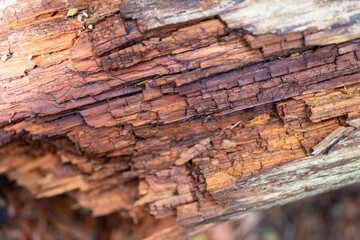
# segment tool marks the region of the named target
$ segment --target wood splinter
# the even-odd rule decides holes
[[[210,138],[206,138],[200,141],[200,142],[187,150],[180,155],[180,159],[179,157],[175,162],[176,165],[179,166],[184,164],[192,159],[197,156],[206,151],[210,146]]]
[[[313,148],[312,155],[326,154],[330,151],[332,147],[340,141],[347,137],[355,128],[353,127],[345,127],[341,126],[335,130],[323,140],[319,143]]]

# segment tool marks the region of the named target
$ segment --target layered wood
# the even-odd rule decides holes
[[[91,1],[40,1],[18,0],[5,2],[0,8],[0,55],[5,56],[0,63],[0,172],[39,198],[47,198],[64,194],[76,199],[79,206],[91,209],[94,216],[106,215],[121,210],[137,219],[145,212],[156,218],[177,218],[178,225],[191,227],[210,222],[232,218],[247,212],[280,204],[360,181],[359,172],[360,49],[359,33],[356,18],[360,11],[360,5],[355,1],[338,2],[316,1],[305,1],[304,6],[295,18],[289,17],[301,9],[291,1],[275,1],[266,16],[254,10],[268,11],[268,1],[179,1],[175,3],[163,1],[119,1],[113,0]],[[69,8],[78,8],[78,16],[86,12],[90,17],[66,17]],[[174,232],[174,228],[167,226],[163,231]]]

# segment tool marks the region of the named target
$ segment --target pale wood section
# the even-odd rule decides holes
[[[353,40],[359,38],[360,34],[360,23],[355,21],[353,24],[344,24],[344,26],[340,26],[335,28],[326,29],[323,31],[309,35],[305,37],[305,44],[309,46],[334,44],[348,41]]]
[[[354,24],[356,21],[356,17],[360,12],[360,6],[359,2],[355,0],[347,1],[326,1],[306,0],[302,1],[284,0],[276,0],[272,1],[262,0],[246,0],[220,14],[221,18],[227,23],[230,28],[243,28],[255,34],[264,34],[269,32],[282,34],[290,32],[303,31],[312,28],[319,30],[327,29],[339,25]]]
[[[210,18],[217,15],[225,9],[231,8],[237,4],[241,0],[217,0],[203,1],[199,0],[191,1],[176,1],[146,0],[134,0],[120,7],[121,11],[124,15],[138,20],[142,30],[150,30],[174,24],[180,24],[195,20],[200,20],[206,18]]]
[[[352,40],[360,36],[360,28],[357,20],[360,13],[360,4],[357,0],[343,1],[333,1],[327,0],[323,1],[309,0],[302,1],[284,0],[277,0],[273,1],[263,0],[229,0],[221,1],[217,0],[205,1],[191,1],[191,3],[185,1],[169,2],[158,0],[152,0],[150,1],[131,1],[122,7],[122,13],[126,16],[137,19],[143,31],[162,27],[173,24],[182,24],[193,21],[219,16],[226,23],[229,28],[238,29],[244,29],[255,35],[271,33],[284,34],[286,33],[297,32],[313,29],[320,32],[306,36],[305,44],[309,46],[334,44]]]

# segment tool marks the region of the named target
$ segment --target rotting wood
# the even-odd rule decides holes
[[[228,219],[256,209],[261,209],[360,181],[358,157],[360,93],[360,43],[354,18],[358,14],[359,6],[356,1],[332,2],[311,0],[290,4],[286,1],[275,1],[267,12],[273,21],[264,21],[267,15],[258,14],[253,9],[266,9],[268,1],[193,1],[191,5],[184,1],[173,2],[159,1],[67,1],[54,0],[49,5],[42,1],[19,0],[0,7],[0,55],[7,59],[0,62],[0,172],[39,198],[60,196],[69,196],[77,201],[77,207],[88,207],[96,217],[120,211],[123,215],[139,222],[163,218],[171,224],[159,228],[152,236],[156,238],[162,233],[185,235],[197,229],[185,230],[175,226],[175,217],[181,226],[191,227],[210,222]],[[93,29],[84,29],[76,17],[65,17],[71,8],[79,9],[78,14],[86,12],[86,26],[92,25]],[[328,17],[339,10],[343,19],[322,17],[326,11]],[[293,13],[302,10],[300,17]],[[313,184],[311,188],[307,185],[310,180]]]
[[[336,145],[336,149],[331,150],[327,155],[320,155],[296,160],[291,163],[275,168],[268,172],[239,181],[232,189],[232,191],[220,192],[215,195],[215,199],[223,203],[227,207],[218,207],[210,211],[205,208],[190,208],[186,205],[179,208],[178,221],[185,225],[191,225],[209,222],[214,220],[229,219],[245,213],[278,205],[283,204],[300,199],[306,196],[311,196],[332,189],[336,189],[359,181],[359,163],[360,159],[359,142],[360,133],[358,130],[351,133],[348,138]]]

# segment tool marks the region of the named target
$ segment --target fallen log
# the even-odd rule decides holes
[[[158,1],[118,1],[114,0],[90,1],[45,1],[17,0],[0,3],[0,172],[39,199],[58,196],[75,199],[76,207],[89,209],[95,217],[121,211],[124,218],[146,226],[150,220],[159,225],[153,233],[145,231],[135,238],[149,237],[155,239],[165,233],[180,237],[203,229],[202,225],[241,216],[245,213],[278,205],[354,183],[360,182],[359,146],[360,92],[360,35],[357,17],[360,12],[360,4],[356,1],[273,1]]]

